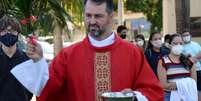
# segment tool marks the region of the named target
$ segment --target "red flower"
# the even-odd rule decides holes
[[[25,19],[20,20],[20,23],[24,25],[27,24],[29,19],[25,18]]]
[[[29,18],[32,22],[36,22],[37,20],[37,16],[35,16],[31,15]]]

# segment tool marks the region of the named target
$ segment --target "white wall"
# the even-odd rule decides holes
[[[176,32],[176,21],[175,6],[175,0],[163,0],[163,33],[166,34],[172,33]]]
[[[190,16],[193,17],[201,17],[201,0],[190,0]]]

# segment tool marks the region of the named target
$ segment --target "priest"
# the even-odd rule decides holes
[[[32,60],[27,61],[17,66],[11,71],[15,76],[25,87],[38,96],[37,100],[40,101],[103,101],[101,95],[105,92],[126,92],[132,92],[135,96],[135,100],[140,101],[163,101],[163,90],[157,78],[152,71],[145,58],[143,52],[139,50],[136,46],[123,40],[114,32],[112,32],[113,10],[113,5],[112,0],[84,0],[84,18],[87,31],[87,34],[83,41],[74,44],[68,47],[62,49],[58,54],[53,60],[49,68],[47,64],[42,56],[42,52],[41,48],[39,44],[36,45],[28,44],[28,48],[27,53]]]

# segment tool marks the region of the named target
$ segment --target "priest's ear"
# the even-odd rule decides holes
[[[113,24],[114,12],[112,12],[108,14],[108,19],[109,23]]]

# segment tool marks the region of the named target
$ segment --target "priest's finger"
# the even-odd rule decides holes
[[[132,93],[133,93],[133,90],[129,88],[127,88],[121,91],[123,94]]]

